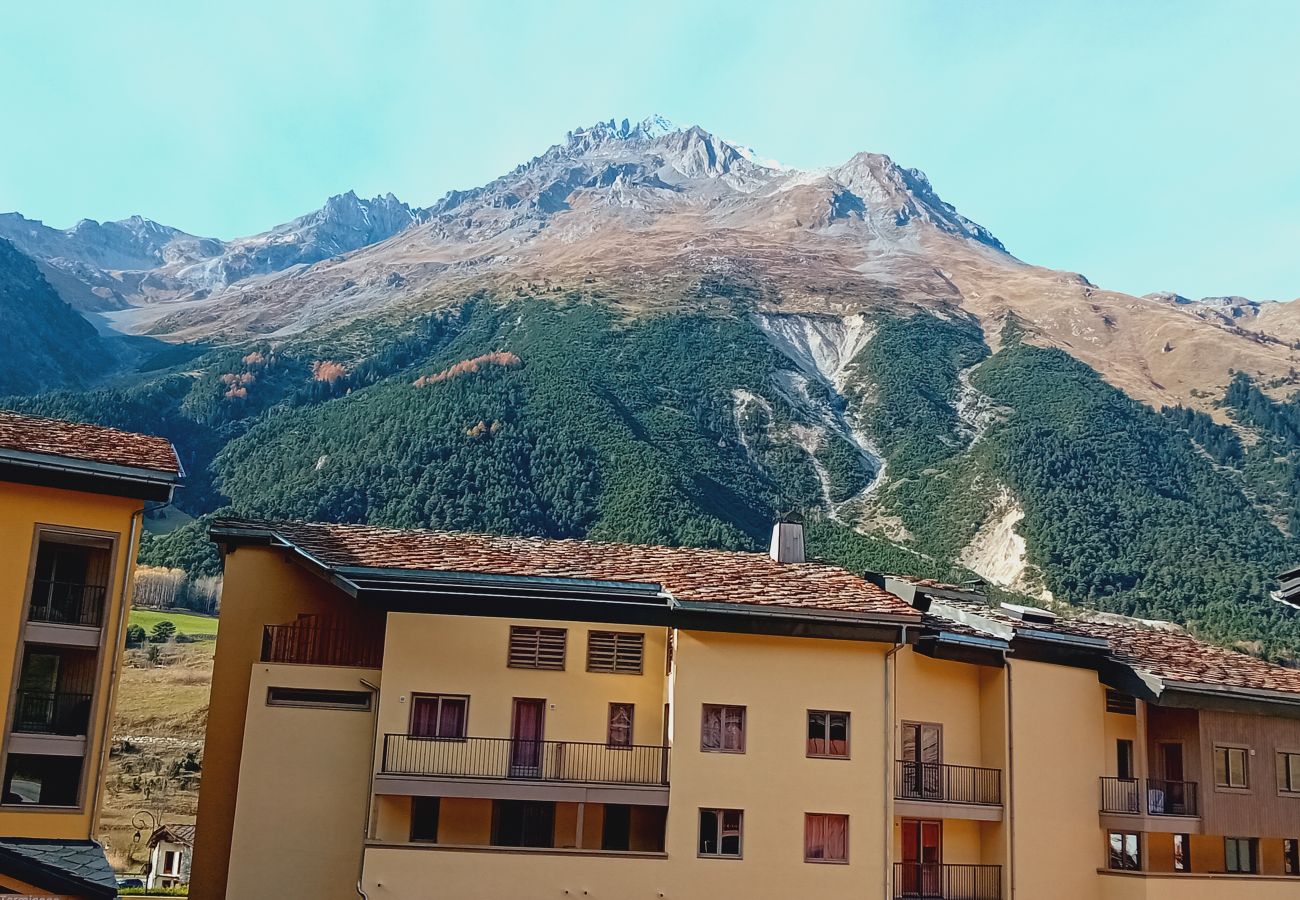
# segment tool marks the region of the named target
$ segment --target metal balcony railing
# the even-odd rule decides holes
[[[29,607],[29,621],[95,627],[101,626],[107,587],[75,582],[38,579],[34,582]]]
[[[1101,800],[1100,811],[1104,813],[1135,815],[1140,814],[1195,817],[1199,815],[1198,796],[1198,786],[1197,782],[1111,777],[1102,777],[1101,782]]]
[[[261,658],[262,662],[331,666],[347,666],[365,668],[378,668],[382,667],[383,649],[382,637],[332,625],[322,625],[311,622],[264,626]]]
[[[896,764],[895,779],[895,799],[992,805],[1001,805],[1001,771],[994,769],[899,760]]]
[[[632,785],[668,785],[668,747],[656,745],[615,746],[599,743],[523,740],[507,738],[436,738],[402,734],[386,734],[381,771],[385,774]]]
[[[922,863],[894,863],[894,897],[900,900],[904,898],[936,898],[940,900],[1002,900],[1002,866],[996,865],[931,864]]]
[[[92,694],[55,692],[18,691],[13,726],[14,733],[49,734],[67,736],[87,735],[90,717]]]

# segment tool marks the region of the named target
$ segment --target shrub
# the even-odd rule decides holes
[[[177,629],[174,623],[169,620],[161,620],[154,625],[149,639],[151,643],[166,643],[176,635]]]

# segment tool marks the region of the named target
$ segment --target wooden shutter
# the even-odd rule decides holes
[[[1127,715],[1136,715],[1136,702],[1135,698],[1112,689],[1106,689],[1106,712]]]
[[[590,672],[599,672],[633,674],[641,674],[643,669],[644,635],[639,633],[593,631],[589,633],[588,644],[587,669]]]
[[[508,655],[508,666],[515,668],[526,668],[556,670],[564,670],[565,664],[567,633],[566,629],[511,626],[510,631]]]

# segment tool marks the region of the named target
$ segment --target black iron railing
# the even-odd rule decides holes
[[[29,609],[29,621],[96,627],[101,626],[107,588],[103,586],[90,585],[80,582],[70,582],[38,579],[34,582]]]
[[[1199,816],[1197,782],[1111,777],[1102,777],[1101,782],[1101,813],[1140,815]]]
[[[894,863],[894,898],[938,898],[942,900],[1002,900],[1002,867],[998,865],[976,865],[909,863]]]
[[[386,734],[384,741],[382,772],[386,774],[637,785],[666,785],[668,781],[668,747],[656,745],[613,746],[601,743],[523,740],[507,738],[433,738],[402,734]]]
[[[900,799],[992,805],[1001,805],[1001,771],[994,769],[899,760],[896,764],[895,781],[895,798]]]
[[[79,693],[55,693],[31,691],[18,691],[13,728],[16,733],[51,734],[69,736],[88,734],[92,695]]]
[[[355,629],[305,622],[264,626],[261,661],[265,662],[330,666],[347,666],[378,669],[382,666],[383,644],[381,637]]]

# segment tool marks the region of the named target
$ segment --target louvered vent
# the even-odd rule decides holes
[[[588,642],[587,671],[592,672],[599,672],[633,674],[641,674],[643,667],[644,635],[640,633],[608,632],[590,632]]]
[[[1131,715],[1136,715],[1136,699],[1113,689],[1106,689],[1106,711],[1112,713]]]
[[[561,670],[565,668],[567,633],[566,629],[511,626],[510,632],[508,656],[508,666],[514,668]]]

